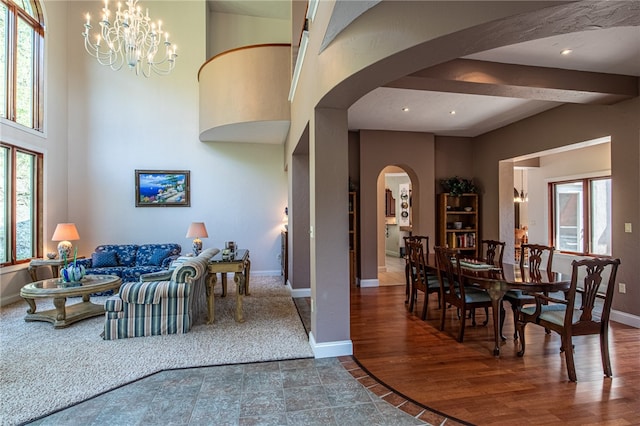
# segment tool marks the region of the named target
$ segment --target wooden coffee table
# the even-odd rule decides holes
[[[61,282],[60,278],[56,278],[33,282],[24,286],[21,290],[20,295],[28,304],[29,308],[25,317],[25,321],[42,321],[51,322],[55,328],[64,328],[75,322],[88,318],[104,314],[104,306],[90,302],[90,294],[110,290],[118,291],[122,283],[120,277],[113,275],[87,275],[78,283],[67,283]],[[37,312],[35,300],[44,298],[53,298],[54,309]],[[82,296],[82,302],[66,306],[67,297],[77,297]]]

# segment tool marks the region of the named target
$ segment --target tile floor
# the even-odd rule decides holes
[[[351,357],[305,359],[170,370],[157,373],[88,400],[30,423],[34,425],[253,425],[403,425],[443,424],[446,419],[397,395],[367,375]]]
[[[98,425],[102,426],[159,425],[366,425],[400,426],[405,425],[461,425],[458,422],[411,401],[393,391],[363,370],[350,355],[336,358],[287,360],[257,363],[170,370],[157,373],[32,422],[31,425]],[[310,327],[310,298],[293,299],[308,334]]]

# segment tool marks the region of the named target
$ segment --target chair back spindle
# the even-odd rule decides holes
[[[530,276],[532,280],[540,279],[541,275],[540,274],[541,270],[545,270],[547,274],[551,274],[552,270],[553,255],[555,250],[554,246],[549,246],[537,244],[522,244],[521,247],[520,264],[520,268],[528,267]],[[546,259],[546,266],[542,266]]]
[[[505,242],[494,240],[482,240],[481,245],[482,243],[483,252],[482,259],[487,263],[498,267],[503,269],[503,261]]]

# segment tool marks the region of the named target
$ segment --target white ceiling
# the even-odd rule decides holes
[[[560,105],[558,102],[491,96],[388,88],[384,87],[373,90],[349,108],[349,126],[350,130],[363,129],[401,130],[429,132],[445,136],[476,136]],[[472,55],[465,58],[484,61],[613,74],[640,76],[640,27],[626,27],[569,34],[512,45]],[[559,53],[567,47],[574,51],[565,57]],[[409,107],[409,112],[403,112],[402,107]],[[453,110],[457,111],[454,116],[449,113]]]
[[[461,93],[450,93],[443,91],[416,90],[409,88],[380,87],[365,95],[349,108],[348,123],[350,131],[363,129],[428,132],[444,136],[476,136],[558,106],[563,103],[554,101]],[[591,31],[563,35],[522,43],[478,53],[464,59],[571,70],[624,75],[640,77],[640,26],[608,29],[595,28]],[[212,1],[209,6],[213,11],[283,19],[290,16],[290,9],[285,10],[284,4],[290,5],[288,1],[261,1]],[[560,55],[560,51],[568,47],[574,51],[568,56]]]

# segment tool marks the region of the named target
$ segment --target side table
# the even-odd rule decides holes
[[[60,267],[64,265],[64,259],[52,259],[44,258],[42,259],[32,259],[27,269],[30,275],[32,282],[38,281],[37,274],[37,268],[41,266],[50,266],[52,273],[52,278],[56,278],[59,277],[59,273]],[[84,259],[84,256],[78,256],[77,259]]]
[[[234,280],[237,286],[236,299],[236,307],[235,320],[240,323],[244,322],[243,314],[242,301],[243,295],[249,295],[249,281],[250,267],[249,250],[244,249],[240,249],[236,251],[234,258],[229,259],[223,258],[221,252],[215,255],[209,262],[208,269],[209,275],[206,288],[207,295],[208,315],[208,324],[214,323],[214,288],[217,281],[217,273],[221,273],[222,288],[222,297],[226,297],[226,273],[234,273]]]

